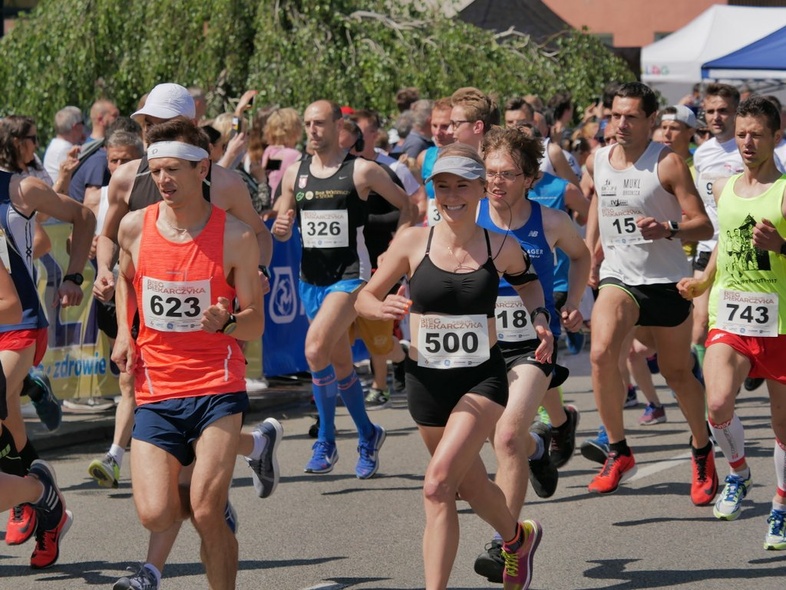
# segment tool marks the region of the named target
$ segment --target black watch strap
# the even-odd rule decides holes
[[[63,281],[72,281],[75,285],[80,286],[84,283],[84,278],[82,274],[78,273],[74,273],[70,274],[66,274],[63,278]]]

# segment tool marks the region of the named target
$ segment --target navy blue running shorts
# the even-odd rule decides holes
[[[213,394],[165,400],[141,405],[136,408],[133,438],[157,446],[175,457],[184,466],[190,465],[194,459],[193,444],[210,424],[224,417],[242,413],[248,409],[249,401],[246,392]]]

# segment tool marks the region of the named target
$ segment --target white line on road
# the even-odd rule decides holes
[[[691,453],[688,452],[656,463],[643,468],[639,468],[636,474],[629,479],[628,482],[632,482],[655,474],[659,472],[676,466],[691,458]]]
[[[346,585],[340,584],[326,583],[328,584],[321,584],[302,589],[305,590],[341,590],[348,587]]]

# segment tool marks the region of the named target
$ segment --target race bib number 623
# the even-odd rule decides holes
[[[201,321],[203,313],[210,305],[210,279],[194,281],[168,281],[156,279],[149,277],[142,277],[142,303],[145,326],[163,332],[191,332],[201,330]]]

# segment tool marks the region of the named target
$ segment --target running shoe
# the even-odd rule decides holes
[[[22,394],[27,395],[30,399],[42,424],[51,432],[56,431],[60,426],[62,419],[62,409],[58,401],[53,392],[50,381],[47,375],[43,373],[36,373],[29,375],[25,382],[25,386]]]
[[[725,479],[726,484],[719,498],[714,506],[713,513],[716,518],[723,520],[734,520],[740,515],[742,501],[746,496],[752,484],[752,476],[750,475],[745,479],[735,474],[730,474]]]
[[[322,474],[331,472],[338,459],[338,454],[335,442],[322,441],[318,440],[312,447],[313,452],[312,457],[305,467],[304,472],[309,473]]]
[[[252,471],[252,478],[255,490],[260,498],[268,498],[275,490],[280,479],[279,467],[276,455],[277,448],[283,437],[283,427],[275,418],[268,418],[254,428],[254,436],[261,436],[266,442],[263,452],[258,459],[245,458]]]
[[[225,507],[225,511],[224,515],[227,525],[233,534],[237,534],[239,526],[239,522],[238,515],[231,502],[232,501],[227,500]]]
[[[385,391],[375,388],[370,388],[365,398],[365,406],[368,411],[386,408],[390,405],[390,396],[389,391],[385,390]]]
[[[73,521],[73,515],[70,510],[63,510],[60,522],[52,529],[45,530],[41,526],[36,532],[36,546],[31,556],[30,563],[31,568],[36,569],[42,569],[50,567],[55,564],[59,557],[60,543],[62,539],[68,531]]]
[[[543,441],[543,454],[539,459],[529,460],[530,480],[534,491],[541,498],[549,498],[554,494],[558,486],[559,474],[550,457],[550,449],[552,437],[552,427],[541,422],[535,422],[530,429],[530,433],[533,433]]]
[[[395,393],[403,393],[406,389],[405,377],[406,373],[405,366],[405,360],[398,363],[392,363],[392,388]]]
[[[576,355],[583,351],[585,340],[585,336],[583,332],[566,332],[566,336],[567,350],[570,355]]]
[[[605,463],[609,453],[609,441],[605,427],[601,425],[598,430],[598,434],[596,438],[586,440],[581,444],[580,451],[582,455],[589,460],[601,464]]]
[[[120,473],[120,468],[115,459],[111,454],[107,453],[103,458],[93,460],[90,464],[88,468],[89,475],[97,482],[100,487],[118,489]]]
[[[580,414],[576,407],[572,405],[567,405],[563,407],[567,417],[566,422],[558,428],[552,427],[552,433],[550,453],[552,463],[557,469],[567,464],[575,452],[576,442],[576,433],[580,420]]]
[[[768,530],[765,537],[764,546],[766,550],[786,550],[786,512],[774,509],[773,508],[767,520],[768,526]]]
[[[647,404],[642,415],[639,419],[638,423],[643,426],[664,423],[667,421],[665,412],[665,408],[663,405],[657,406],[652,402]]]
[[[143,564],[132,576],[120,578],[113,586],[113,590],[159,590],[159,585],[155,573]],[[131,567],[127,569],[133,571]]]
[[[637,396],[637,391],[635,386],[631,385],[627,388],[626,399],[624,403],[624,408],[627,409],[631,408],[635,408],[639,406],[639,402]]]
[[[691,446],[692,473],[691,492],[691,499],[695,506],[705,506],[712,503],[717,493],[719,483],[715,464],[714,451],[712,445],[709,445],[709,452],[703,454],[699,454],[698,450]]]
[[[379,461],[378,452],[384,443],[386,436],[386,432],[384,428],[378,425],[373,425],[374,429],[374,436],[370,439],[365,439],[361,438],[357,449],[359,456],[356,466],[356,476],[360,479],[367,479],[375,475],[379,467]]]
[[[503,544],[501,552],[505,563],[503,573],[503,590],[525,590],[529,588],[532,578],[533,562],[534,554],[540,542],[542,535],[542,526],[535,520],[525,520],[520,525],[524,532],[524,541],[513,544]]]
[[[594,477],[588,488],[589,491],[601,494],[607,494],[615,492],[618,488],[620,484],[627,480],[635,474],[637,469],[633,455],[620,455],[615,451],[611,451],[608,456],[600,473]]]
[[[485,550],[475,559],[474,569],[477,574],[486,578],[489,582],[496,583],[503,583],[503,573],[505,562],[502,556],[502,539],[495,538],[485,546]]]
[[[33,569],[43,569],[54,565],[59,557],[60,543],[73,522],[73,514],[66,509],[64,498],[57,485],[55,472],[47,462],[40,460],[34,460],[30,468],[29,475],[37,479],[43,485],[43,493],[41,499],[33,506],[37,514],[36,535],[36,546],[31,556],[30,564]]]
[[[744,387],[746,391],[753,391],[759,388],[763,384],[764,380],[763,378],[751,378],[749,377],[744,380]]]
[[[33,536],[37,527],[37,513],[31,504],[22,504],[12,508],[10,512],[6,530],[5,539],[7,545],[19,545],[24,543]]]

